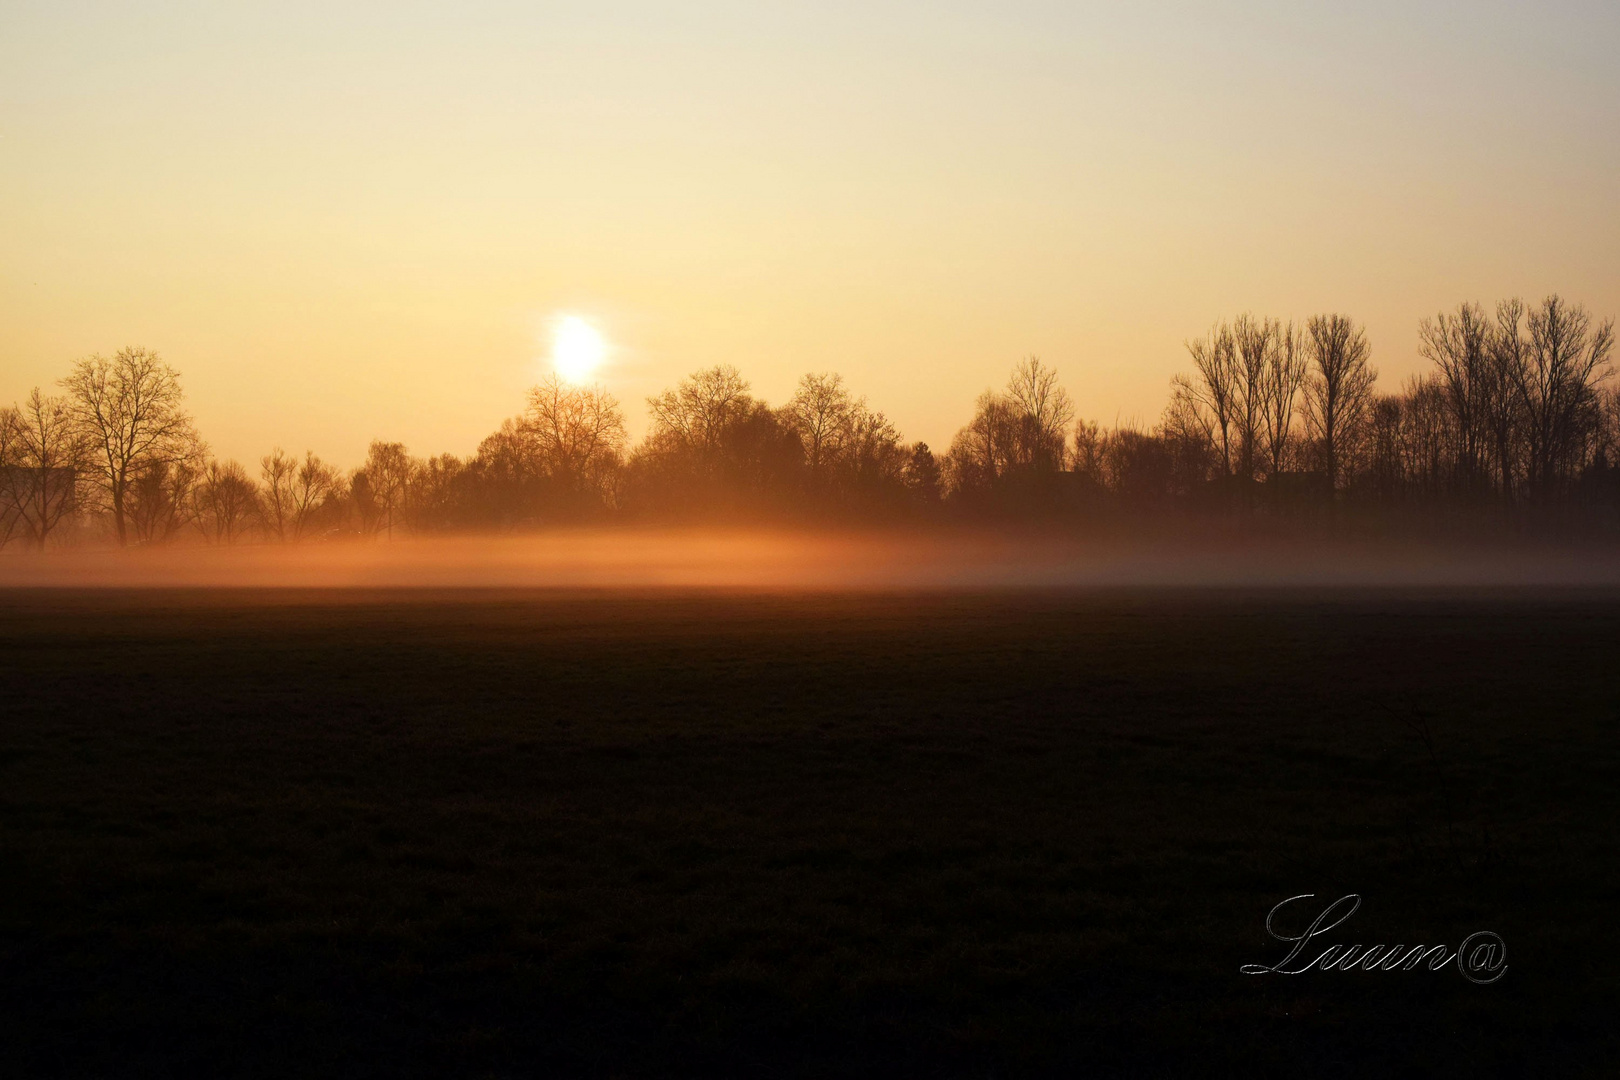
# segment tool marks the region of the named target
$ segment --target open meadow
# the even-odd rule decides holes
[[[866,594],[714,590],[8,590],[0,596],[0,1004],[10,1076],[710,1076],[1343,1075],[1611,1075],[1617,1055],[1613,911],[1620,896],[1620,592],[1606,589],[1099,589]],[[1507,944],[1507,974],[1486,986],[1448,970],[1244,975],[1288,952],[1264,927],[1274,904],[1298,893],[1365,898],[1341,942],[1450,944],[1489,929]]]

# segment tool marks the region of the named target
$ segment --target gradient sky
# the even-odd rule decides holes
[[[354,465],[373,436],[401,440],[415,453],[470,452],[545,367],[547,321],[560,311],[591,317],[616,347],[603,381],[625,401],[633,432],[645,429],[642,399],[702,365],[736,363],[768,400],[781,401],[804,370],[838,370],[913,437],[944,447],[978,393],[1030,352],[1056,366],[1086,418],[1156,420],[1188,338],[1242,309],[1286,317],[1340,309],[1365,320],[1386,388],[1416,369],[1417,320],[1461,300],[1559,292],[1605,315],[1620,309],[1620,4],[1605,2],[1109,3],[381,3],[0,3],[0,402],[57,379],[75,357],[134,343],[156,348],[183,373],[193,410],[216,452],[252,463],[274,444]]]

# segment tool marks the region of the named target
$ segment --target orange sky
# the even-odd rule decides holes
[[[1612,3],[1322,4],[1045,4],[9,3],[0,11],[0,402],[57,379],[74,357],[136,343],[160,350],[184,375],[193,410],[215,451],[250,463],[275,444],[353,465],[373,436],[401,440],[417,453],[471,451],[544,368],[549,321],[561,311],[590,317],[615,347],[603,376],[641,432],[644,398],[702,365],[733,362],[776,402],[805,370],[838,369],[911,437],[946,444],[979,392],[1029,352],[1055,365],[1087,418],[1155,420],[1186,338],[1243,309],[1287,317],[1340,309],[1365,320],[1387,386],[1414,369],[1417,319],[1462,300],[1559,291],[1605,315],[1620,310],[1620,13]]]

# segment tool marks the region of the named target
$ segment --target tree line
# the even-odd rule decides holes
[[[308,450],[300,456],[275,448],[252,468],[213,457],[186,410],[179,374],[149,349],[132,348],[76,361],[54,396],[37,390],[0,414],[0,544],[102,535],[121,545],[160,543],[190,536],[221,544],[522,528],[616,520],[897,522],[910,520],[1105,519],[1190,514],[1254,517],[1400,515],[1416,521],[1455,511],[1484,512],[1505,521],[1581,520],[1612,528],[1620,505],[1620,394],[1608,386],[1615,325],[1553,295],[1535,306],[1509,299],[1490,311],[1470,302],[1420,323],[1418,348],[1430,367],[1390,393],[1380,390],[1365,329],[1344,314],[1319,315],[1298,324],[1245,313],[1187,343],[1189,370],[1172,378],[1168,403],[1155,426],[1081,421],[1056,372],[1032,356],[1016,365],[1004,390],[986,390],[945,453],[904,439],[893,423],[833,373],[808,373],[780,407],[758,399],[737,369],[722,365],[698,372],[647,401],[650,432],[631,447],[620,404],[602,386],[574,387],[549,377],[469,456],[415,457],[397,442],[373,441],[362,464],[345,472]]]

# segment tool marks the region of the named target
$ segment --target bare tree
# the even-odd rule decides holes
[[[1087,481],[1095,488],[1106,487],[1105,458],[1107,436],[1096,421],[1081,421],[1075,425],[1070,459],[1073,472]]]
[[[543,470],[536,460],[535,442],[520,430],[520,418],[509,418],[494,432],[482,440],[463,477],[471,489],[468,493],[467,508],[470,514],[489,525],[508,526],[532,519],[538,507]]]
[[[973,420],[956,435],[946,459],[946,471],[950,489],[957,493],[998,487],[1011,476],[1046,477],[1065,468],[1069,428],[1075,416],[1071,399],[1058,383],[1058,374],[1033,356],[1015,365],[1004,393],[986,390],[978,399]]]
[[[77,509],[77,492],[84,449],[69,403],[61,397],[45,397],[36,387],[15,414],[17,436],[14,455],[15,495],[21,520],[32,542],[43,549],[52,530]]]
[[[613,474],[619,467],[627,440],[623,417],[617,402],[603,387],[577,388],[566,385],[553,375],[529,391],[528,407],[518,425],[519,434],[528,440],[540,471],[575,494],[589,494],[599,500],[607,495]]]
[[[195,523],[198,506],[195,495],[205,468],[203,446],[196,444],[192,452],[177,460],[148,462],[127,486],[126,510],[130,529],[141,543],[160,543],[174,538],[189,524]]]
[[[1402,419],[1400,444],[1404,486],[1423,501],[1434,502],[1455,486],[1458,438],[1456,420],[1443,379],[1432,376],[1414,376],[1407,381],[1401,401]]]
[[[1232,333],[1225,324],[1213,327],[1205,338],[1188,341],[1186,346],[1194,364],[1195,378],[1178,375],[1172,379],[1172,400],[1166,411],[1178,420],[1178,425],[1187,435],[1202,430],[1219,450],[1223,477],[1234,473],[1232,438],[1234,426],[1240,411],[1241,388],[1236,346]]]
[[[950,490],[957,494],[996,487],[1011,464],[1014,418],[1013,408],[1005,397],[986,389],[977,399],[974,417],[955,437],[946,459],[946,475]]]
[[[297,541],[303,538],[314,516],[329,498],[337,493],[341,479],[337,470],[325,463],[311,451],[307,451],[303,460],[290,457],[279,447],[261,459],[261,476],[260,513],[267,532],[280,541]]]
[[[633,514],[657,507],[659,512],[685,517],[697,512],[749,516],[768,509],[774,513],[803,513],[804,447],[781,413],[751,396],[748,384],[734,367],[719,366],[692,374],[673,389],[647,399],[652,421],[651,431],[627,464],[622,490]]]
[[[206,467],[196,488],[197,522],[206,537],[214,543],[233,544],[248,525],[258,504],[258,488],[240,464],[234,461],[222,463],[213,459]]]
[[[1510,360],[1503,366],[1517,397],[1525,425],[1529,474],[1536,493],[1544,497],[1552,495],[1563,479],[1583,464],[1579,459],[1586,436],[1597,422],[1597,391],[1601,382],[1607,378],[1615,328],[1612,319],[1596,325],[1582,306],[1570,305],[1554,294],[1528,314],[1528,348],[1500,343],[1504,354],[1518,353],[1517,363]]]
[[[303,537],[317,514],[329,498],[337,493],[341,481],[337,469],[325,463],[311,451],[306,451],[306,456],[291,475],[287,490],[291,538],[296,541]]]
[[[70,401],[75,424],[87,447],[87,465],[91,479],[105,495],[112,513],[116,538],[121,547],[129,542],[128,503],[132,483],[196,454],[199,443],[190,418],[183,410],[183,397],[178,374],[154,352],[129,346],[109,358],[97,355],[76,362],[69,376],[62,380]]]
[[[863,399],[855,403],[846,417],[837,443],[838,453],[836,464],[844,492],[870,492],[888,484],[901,485],[904,481],[907,456],[900,444],[900,433],[883,413],[869,408]]]
[[[23,521],[23,507],[25,500],[25,472],[19,459],[22,434],[22,424],[19,412],[15,407],[7,406],[0,409],[0,549],[4,548],[16,535]]]
[[[1488,419],[1493,380],[1492,327],[1480,306],[1464,302],[1454,314],[1440,313],[1435,320],[1424,319],[1420,325],[1420,354],[1436,366],[1455,425],[1454,467],[1457,485],[1471,490],[1485,477],[1484,462],[1489,436]]]
[[[1407,400],[1403,395],[1376,395],[1369,411],[1369,472],[1375,489],[1381,498],[1388,502],[1397,501],[1404,493],[1406,486],[1405,424]]]
[[[1488,423],[1501,496],[1505,502],[1512,502],[1516,496],[1525,467],[1524,437],[1526,425],[1518,394],[1519,371],[1525,363],[1528,346],[1523,329],[1525,311],[1523,302],[1515,298],[1499,302],[1490,345],[1489,392],[1486,399]]]
[[[294,510],[293,487],[297,470],[297,460],[286,455],[282,448],[276,447],[271,453],[261,458],[261,516],[267,532],[279,541],[287,541]]]
[[[1236,423],[1239,460],[1237,474],[1247,481],[1255,476],[1267,414],[1267,374],[1277,348],[1280,328],[1273,319],[1258,319],[1251,314],[1243,314],[1236,319],[1231,330],[1236,379],[1234,419]]]
[[[749,385],[735,368],[728,365],[719,365],[693,374],[673,389],[648,399],[655,434],[677,442],[705,457],[711,458],[719,451],[727,428],[750,413],[754,403],[749,394]]]
[[[452,454],[442,454],[416,463],[408,489],[403,516],[414,532],[430,532],[451,529],[463,523],[462,484],[468,465]]]
[[[1293,423],[1307,371],[1304,340],[1290,321],[1286,326],[1275,324],[1267,357],[1262,386],[1264,435],[1268,480],[1285,471],[1292,442]]]
[[[1307,352],[1312,366],[1305,385],[1306,417],[1321,456],[1322,467],[1331,489],[1339,486],[1346,450],[1358,433],[1370,407],[1377,372],[1369,363],[1370,350],[1364,331],[1347,316],[1336,314],[1311,317],[1307,325]]]
[[[1074,418],[1074,409],[1068,394],[1059,384],[1056,371],[1044,366],[1037,357],[1032,356],[1016,365],[1009,380],[1005,400],[1014,423],[1011,465],[1015,467],[1055,472],[1063,467],[1069,427]]]
[[[839,453],[841,440],[847,432],[855,404],[841,376],[834,373],[812,373],[802,377],[793,397],[782,410],[784,422],[799,438],[804,449],[806,465],[814,482],[825,479]]]
[[[366,519],[370,531],[384,531],[389,538],[402,508],[413,470],[413,465],[403,444],[374,441],[369,446],[366,461],[359,472],[369,503]]]

